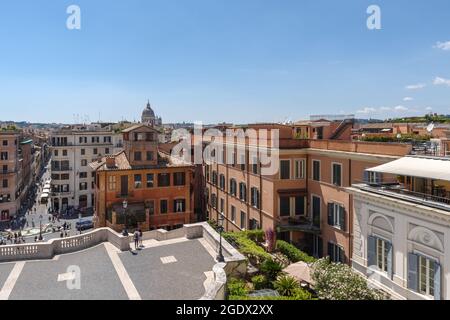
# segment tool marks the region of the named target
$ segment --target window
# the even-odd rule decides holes
[[[409,253],[408,256],[408,288],[421,294],[433,297],[436,300],[441,300],[441,267],[437,260],[421,254]]]
[[[216,171],[213,171],[212,174],[212,184],[217,185],[218,183],[218,175]]]
[[[153,188],[154,186],[154,174],[147,174],[146,178],[147,184],[147,188]]]
[[[3,165],[3,171],[2,169],[3,173],[7,173],[8,171],[8,165]]]
[[[236,208],[233,206],[231,206],[231,221],[235,223],[236,221]]]
[[[345,263],[345,256],[344,249],[340,246],[331,242],[329,242],[328,245],[328,257],[329,255],[331,261],[337,263]]]
[[[8,140],[3,140],[2,146],[3,145],[4,146],[8,146]]]
[[[242,229],[246,229],[247,224],[246,219],[246,213],[242,211],[241,212],[241,223],[240,228]]]
[[[320,161],[316,160],[313,160],[313,177],[312,177],[314,181],[320,181]]]
[[[87,182],[83,182],[79,184],[79,190],[84,191],[82,190],[87,190],[88,188],[88,184]]]
[[[153,161],[154,159],[154,153],[151,151],[147,151],[146,153],[146,157],[147,161]]]
[[[217,198],[216,194],[213,193],[211,196],[211,206],[216,209],[217,209]]]
[[[110,153],[110,149],[109,148],[105,148],[105,155],[111,154]]]
[[[259,209],[260,207],[260,194],[258,189],[254,187],[252,187],[251,190],[251,205],[256,208]]]
[[[387,242],[381,239],[377,238],[376,241],[376,262],[378,267],[381,271],[388,272],[388,264],[389,246]]]
[[[167,214],[168,212],[168,201],[166,200],[161,200],[160,203],[160,214]]]
[[[174,210],[176,213],[180,213],[185,212],[186,203],[185,199],[176,199],[178,200],[174,200]]]
[[[185,173],[183,172],[176,172],[178,173],[174,173],[174,185],[177,186],[184,186],[186,183]]]
[[[158,174],[158,187],[169,187],[170,185],[170,174],[168,173],[160,173],[162,174]]]
[[[298,196],[294,198],[295,206],[295,210],[294,214],[297,215],[305,215],[305,197],[303,196]]]
[[[342,206],[336,203],[329,203],[328,206],[328,224],[343,231],[345,231],[345,208]]]
[[[318,198],[320,197],[312,196],[312,210],[311,208],[313,219],[313,225],[318,228],[320,228],[321,219],[322,205],[322,199]]]
[[[220,189],[225,190],[225,175],[221,174],[219,178],[219,185]]]
[[[134,152],[134,160],[137,161],[142,161],[142,156],[141,152]]]
[[[294,169],[295,169],[294,173],[295,175],[295,179],[304,179],[305,177],[305,160],[295,160],[294,165]]]
[[[245,154],[241,154],[243,155],[240,155],[240,169],[243,171],[247,170],[246,169],[246,158]]]
[[[67,150],[63,150],[63,156],[67,157],[66,156],[68,155],[68,151]]]
[[[8,160],[8,152],[1,152],[0,155],[0,160]]]
[[[86,179],[87,177],[87,172],[80,172],[80,178],[82,179]]]
[[[298,196],[296,197],[280,197],[280,216],[282,217],[286,217],[300,215],[305,215],[305,197],[303,196]]]
[[[81,155],[85,155],[86,154],[85,149],[81,149]]]
[[[70,179],[70,175],[68,174],[61,174],[61,180],[69,180]]]
[[[93,154],[96,155],[98,154],[98,149],[96,148],[93,149]]]
[[[419,260],[419,292],[425,295],[434,296],[434,280],[435,276],[434,261],[430,260],[430,259],[420,255]]]
[[[333,163],[332,168],[332,184],[336,186],[342,186],[342,165],[340,164]]]
[[[230,182],[230,193],[232,196],[236,196],[237,194],[237,183],[235,179],[231,179]]]
[[[225,202],[223,198],[221,198],[220,201],[220,213],[224,214],[224,209],[225,205],[224,204]]]
[[[87,166],[87,160],[83,159],[82,161],[81,159],[81,166]]]
[[[243,201],[247,201],[247,191],[245,183],[241,182],[239,185],[239,199]]]
[[[106,143],[111,143],[111,136],[107,136],[103,137],[103,142]]]
[[[259,174],[258,165],[258,159],[256,156],[252,158],[252,173],[255,174]]]
[[[323,255],[323,242],[322,238],[316,235],[314,235],[313,238],[313,256],[317,258],[321,258]]]
[[[54,150],[54,155],[56,158],[59,154],[59,150]]]
[[[137,190],[138,189],[142,187],[142,175],[138,174],[135,174],[134,177],[134,186]]]
[[[2,186],[4,188],[8,188],[8,180],[7,179],[3,179]]]
[[[285,180],[290,179],[290,160],[281,160],[280,163],[280,179],[281,179]]]
[[[291,212],[290,205],[290,197],[280,197],[280,216],[284,217],[289,216],[290,216]]]
[[[108,189],[111,191],[115,191],[116,189],[116,176],[108,176]]]

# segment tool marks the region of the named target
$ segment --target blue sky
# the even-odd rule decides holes
[[[137,120],[148,98],[165,122],[188,121],[220,122],[225,121],[240,123],[262,121],[302,120],[312,114],[356,113],[363,118],[422,114],[431,111],[450,115],[450,50],[450,10],[450,0],[385,0],[342,0],[129,0],[125,1],[87,0],[3,1],[0,10],[0,119],[54,122],[73,122],[75,113],[92,121]],[[81,7],[81,30],[67,30],[66,25],[66,9],[72,3]],[[372,4],[380,5],[382,15],[382,30],[367,30],[367,7]]]

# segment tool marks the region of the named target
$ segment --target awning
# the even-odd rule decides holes
[[[50,193],[50,188],[44,188],[43,191],[43,193]]]
[[[307,263],[303,262],[297,262],[299,263],[292,264],[287,267],[282,271],[284,272],[298,280],[300,282],[306,282],[306,283],[314,285],[314,282],[311,275],[311,268]]]
[[[41,195],[41,199],[44,198],[48,198],[49,196],[49,194],[48,193],[44,193]]]
[[[381,173],[391,174],[395,175],[408,176],[440,180],[450,181],[450,159],[442,158],[413,157],[412,157],[405,157],[370,169],[366,171]]]

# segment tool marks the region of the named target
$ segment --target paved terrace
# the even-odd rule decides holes
[[[45,244],[31,245],[21,245],[1,247],[0,256],[0,300],[142,300],[174,300],[223,299],[226,276],[240,270],[245,271],[245,259],[225,241],[224,252],[226,263],[217,265],[216,258],[218,234],[205,223],[186,226],[181,229],[168,232],[161,230],[144,233],[144,247],[140,250],[130,250],[130,239],[122,236],[109,229],[99,229],[87,234],[63,240],[52,240]],[[64,246],[70,252],[58,254]],[[34,260],[33,255],[41,257]],[[53,253],[47,249],[53,247]],[[72,246],[67,245],[72,240]]]

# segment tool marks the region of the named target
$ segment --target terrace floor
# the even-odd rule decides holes
[[[205,292],[205,286],[213,277],[212,269],[215,263],[215,251],[202,239],[190,240],[181,238],[173,240],[159,242],[155,240],[145,241],[142,250],[121,252],[108,242],[80,252],[57,256],[53,260],[31,261],[0,264],[0,300],[138,300],[191,300],[201,298]]]

